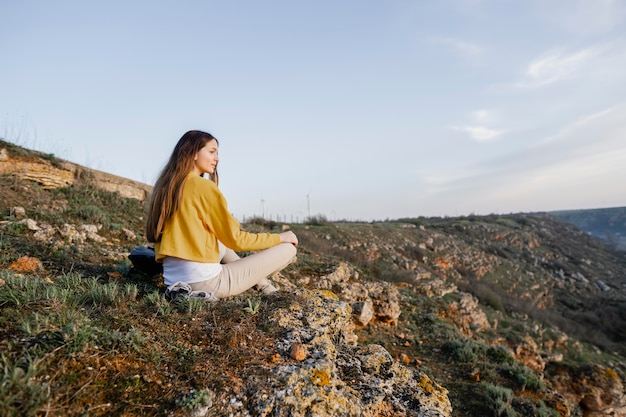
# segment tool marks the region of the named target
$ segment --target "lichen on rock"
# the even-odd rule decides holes
[[[223,401],[219,412],[227,415],[284,416],[294,417],[305,416],[358,416],[362,417],[384,415],[423,416],[451,416],[451,408],[446,389],[438,385],[423,373],[408,368],[396,361],[381,345],[356,346],[349,343],[351,330],[352,312],[349,304],[331,296],[327,291],[297,289],[291,292],[275,295],[268,314],[268,324],[276,335],[276,349],[281,353],[281,360],[273,362],[264,367],[262,375],[251,373],[244,381],[245,388],[239,394],[231,393],[230,401]],[[306,345],[307,357],[303,360],[296,360],[290,356],[291,346]]]

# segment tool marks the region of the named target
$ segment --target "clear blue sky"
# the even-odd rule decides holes
[[[309,214],[322,214],[331,219],[376,220],[423,216],[448,216],[621,206],[626,206],[626,0],[262,1],[0,1],[0,137],[26,147],[48,152],[82,165],[152,184],[181,135],[190,128],[209,131],[220,140],[220,186],[237,218],[263,214],[301,220]]]

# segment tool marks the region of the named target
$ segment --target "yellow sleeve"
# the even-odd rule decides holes
[[[281,243],[279,234],[273,233],[250,233],[241,230],[240,224],[231,214],[228,209],[227,201],[215,183],[209,180],[202,178],[198,179],[202,181],[194,181],[198,186],[199,195],[198,196],[201,205],[200,209],[203,214],[202,219],[209,231],[213,233],[217,238],[221,242],[227,247],[236,251],[260,250],[275,246]]]

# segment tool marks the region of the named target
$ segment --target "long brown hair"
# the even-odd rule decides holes
[[[156,242],[160,241],[163,230],[165,224],[178,209],[182,196],[182,191],[186,177],[194,168],[195,156],[210,140],[218,140],[208,133],[196,130],[192,130],[187,132],[180,138],[173,151],[168,162],[163,169],[153,188],[149,203],[146,224],[146,237],[149,242]],[[217,184],[218,180],[217,167],[215,171],[209,178]]]

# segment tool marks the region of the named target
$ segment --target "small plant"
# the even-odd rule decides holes
[[[255,299],[255,300],[248,298],[248,306],[243,309],[245,311],[253,315],[257,313],[259,309],[260,305],[260,301]]]
[[[174,311],[174,307],[165,297],[160,291],[156,290],[151,292],[146,295],[143,299],[146,304],[150,306],[156,306],[157,310],[156,314],[165,317],[171,315]]]
[[[49,388],[48,384],[42,382],[37,378],[38,370],[34,362],[27,358],[28,365],[21,367],[14,364],[6,357],[3,354],[0,358],[0,399],[0,415],[6,416],[31,415],[35,415],[40,407],[49,400]]]
[[[200,390],[193,390],[186,394],[181,397],[177,398],[175,402],[178,407],[191,410],[200,408],[205,407],[211,407],[215,394],[211,390],[207,389]]]
[[[174,302],[175,306],[179,312],[191,314],[199,312],[204,311],[212,304],[208,303],[205,299],[197,297],[177,297]]]
[[[140,330],[133,327],[124,335],[122,339],[130,349],[136,352],[141,352],[144,344],[148,339],[141,334]]]

